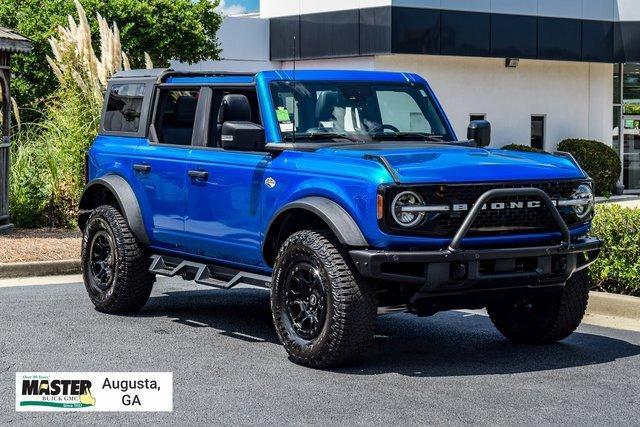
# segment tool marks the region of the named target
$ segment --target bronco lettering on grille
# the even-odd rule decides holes
[[[482,208],[484,210],[502,210],[525,209],[533,209],[542,207],[542,203],[539,201],[508,201],[506,202],[495,202],[484,204]],[[462,211],[466,211],[470,209],[470,204],[452,204],[452,211],[458,212]],[[554,204],[557,204],[557,201],[553,201]]]

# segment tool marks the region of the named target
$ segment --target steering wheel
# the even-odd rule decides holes
[[[329,133],[333,132],[333,129],[332,128],[322,127],[314,127],[307,129],[305,133],[312,134],[316,134]]]
[[[400,130],[396,127],[392,125],[388,124],[381,124],[372,129],[372,132],[377,132],[381,131],[384,133],[385,130],[390,130],[397,133],[400,133]]]

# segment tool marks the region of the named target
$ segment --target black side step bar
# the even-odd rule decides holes
[[[216,265],[200,263],[169,256],[155,254],[151,256],[151,266],[149,270],[152,273],[169,277],[173,277],[179,275],[186,280],[194,280],[196,283],[223,289],[229,289],[239,284],[244,284],[268,288],[270,287],[271,277],[269,276],[246,272],[230,268]]]

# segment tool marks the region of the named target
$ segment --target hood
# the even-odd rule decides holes
[[[358,158],[362,158],[366,155],[384,156],[399,175],[400,183],[433,183],[511,181],[574,179],[586,178],[584,172],[574,164],[571,159],[555,155],[449,145],[441,144],[420,143],[376,143],[333,146],[319,149],[320,153]]]

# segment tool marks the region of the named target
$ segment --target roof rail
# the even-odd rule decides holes
[[[124,79],[129,78],[133,79],[146,78],[156,78],[159,83],[166,81],[167,78],[172,77],[207,77],[230,76],[241,76],[254,77],[257,73],[245,72],[211,71],[200,71],[176,70],[169,68],[164,68],[160,69],[140,69],[119,71],[111,77],[114,79]]]
[[[213,77],[234,76],[238,76],[255,77],[256,73],[254,72],[240,72],[218,71],[209,70],[201,71],[179,70],[167,69],[159,78],[160,81],[165,81],[169,77]]]
[[[157,78],[161,76],[169,70],[165,68],[157,68],[155,69],[141,69],[125,70],[116,72],[111,78],[114,79],[139,78]]]

